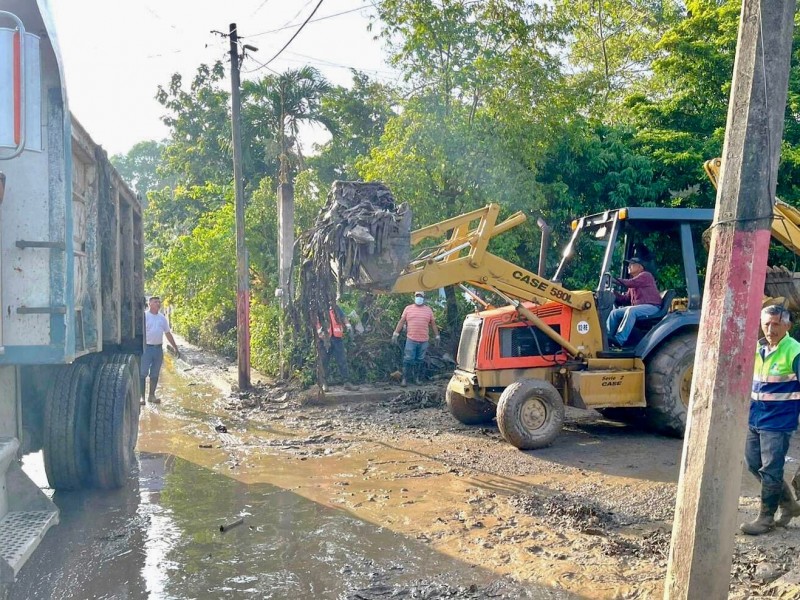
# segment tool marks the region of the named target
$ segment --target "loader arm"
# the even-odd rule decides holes
[[[438,238],[450,232],[446,240],[424,250],[406,266],[391,288],[385,292],[402,293],[425,290],[466,283],[491,291],[499,291],[508,297],[540,303],[556,302],[580,311],[587,310],[593,306],[593,294],[588,291],[570,291],[526,269],[494,255],[487,250],[490,239],[526,221],[526,217],[522,212],[518,212],[502,222],[497,224],[500,208],[498,204],[491,204],[483,208],[411,232],[411,246],[420,244],[427,239]]]
[[[773,209],[773,218],[771,226],[771,233],[774,238],[794,253],[800,255],[800,210],[780,200],[776,200]],[[717,189],[721,171],[721,158],[716,158],[704,162],[704,169],[713,186]]]

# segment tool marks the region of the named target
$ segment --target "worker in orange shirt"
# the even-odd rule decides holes
[[[404,324],[407,330],[406,335],[406,341],[403,358],[403,374],[401,386],[407,386],[407,382],[412,373],[416,384],[420,384],[420,370],[425,357],[429,341],[429,327],[433,332],[437,344],[441,339],[432,309],[425,304],[425,294],[421,291],[415,292],[414,304],[406,306],[392,336],[392,341],[396,343]]]

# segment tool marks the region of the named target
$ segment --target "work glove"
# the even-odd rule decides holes
[[[435,337],[435,341],[437,345],[439,344],[441,340],[440,335],[436,335]]]
[[[352,333],[353,329],[353,327],[351,323],[347,323],[346,326],[347,331],[350,333]]]
[[[392,342],[396,344],[399,338],[399,334],[396,332],[395,331],[392,335]]]

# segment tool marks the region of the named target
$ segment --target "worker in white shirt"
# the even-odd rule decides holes
[[[145,390],[146,380],[149,375],[150,387],[148,401],[154,404],[160,403],[160,399],[155,395],[163,359],[163,336],[166,336],[176,355],[180,356],[166,316],[160,313],[161,301],[158,296],[151,296],[148,303],[148,309],[145,313],[145,346],[142,357],[140,374],[141,390],[141,405],[145,404]]]

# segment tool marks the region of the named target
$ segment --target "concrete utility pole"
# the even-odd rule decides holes
[[[737,520],[745,435],[760,309],[762,301],[787,92],[795,8],[795,0],[743,0],[723,156],[698,343],[665,590],[665,599],[720,600],[728,597],[734,536]]]
[[[234,174],[236,237],[237,278],[237,337],[238,385],[241,390],[250,388],[250,327],[249,271],[245,241],[245,215],[242,164],[240,104],[240,59],[238,45],[237,24],[231,23],[229,31],[231,66],[232,106],[231,114]]]
[[[279,284],[282,312],[279,323],[280,327],[280,340],[279,344],[280,360],[280,374],[282,378],[286,377],[284,350],[285,322],[285,312],[292,292],[291,285],[291,268],[293,255],[294,237],[294,188],[292,184],[283,182],[278,184],[278,227],[279,275],[280,279]]]

